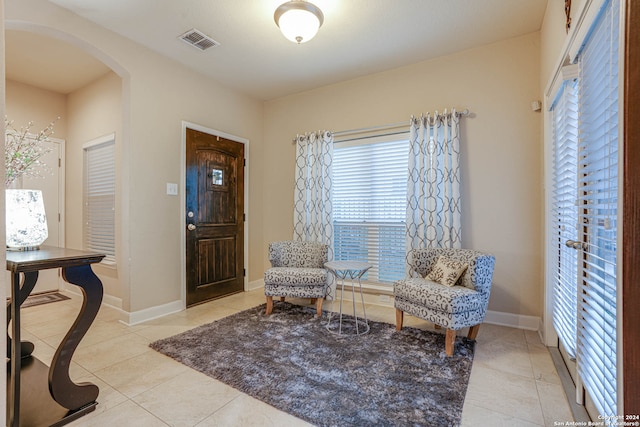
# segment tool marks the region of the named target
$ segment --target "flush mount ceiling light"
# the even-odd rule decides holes
[[[306,42],[312,39],[316,34],[321,25],[323,24],[324,16],[321,10],[313,4],[302,0],[293,0],[284,3],[277,8],[274,14],[274,19],[284,36],[288,39],[298,44]]]

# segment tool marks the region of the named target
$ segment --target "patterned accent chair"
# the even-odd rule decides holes
[[[435,324],[436,328],[446,328],[445,349],[447,356],[452,356],[457,330],[470,326],[468,338],[475,340],[481,323],[483,322],[486,314],[490,293],[495,259],[493,255],[466,249],[453,249],[436,248],[432,249],[415,249],[410,251],[408,259],[413,277],[394,282],[394,292],[396,312],[396,330],[400,331],[403,323],[403,316],[405,312]],[[467,264],[467,268],[453,286],[446,286],[428,279],[440,256]]]
[[[266,314],[270,315],[273,309],[273,297],[278,295],[283,302],[288,297],[310,298],[312,304],[316,305],[318,318],[322,316],[322,305],[326,294],[329,281],[328,271],[323,266],[328,260],[328,245],[314,242],[296,241],[282,241],[269,243],[269,257],[272,267],[266,271],[264,275],[266,300],[267,304]]]

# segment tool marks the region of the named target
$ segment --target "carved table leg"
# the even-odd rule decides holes
[[[62,269],[63,278],[68,282],[81,288],[84,296],[83,303],[78,316],[60,344],[53,358],[49,374],[49,389],[54,400],[62,406],[68,409],[75,410],[93,402],[97,399],[99,391],[96,385],[89,383],[76,384],[70,379],[69,372],[70,365],[73,354],[95,318],[101,305],[103,294],[103,289],[101,281],[93,272],[90,265],[81,265],[83,266],[66,267]]]
[[[19,293],[17,309],[21,306],[32,291],[37,281],[38,275],[38,271],[34,272],[30,272],[24,273],[24,277],[22,283],[19,287]],[[21,341],[21,357],[25,357],[30,356],[34,349],[33,343],[26,341]],[[7,305],[7,326],[12,318],[11,301]],[[12,340],[7,334],[7,357],[11,358],[11,346]],[[20,273],[13,273],[12,281],[19,281]],[[19,320],[16,326],[19,326]]]

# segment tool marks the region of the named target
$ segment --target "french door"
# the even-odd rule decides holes
[[[550,249],[554,256],[553,277],[553,324],[559,338],[559,346],[575,382],[578,403],[584,403],[592,419],[615,420],[618,411],[617,368],[618,329],[617,310],[617,286],[618,207],[619,87],[619,62],[620,0],[605,0],[575,58],[579,71],[574,78],[566,79],[555,98],[552,108],[554,134],[553,141],[552,219]]]

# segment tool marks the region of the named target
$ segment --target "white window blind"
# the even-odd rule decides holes
[[[616,335],[616,262],[618,175],[618,78],[619,0],[608,1],[597,19],[579,57],[580,68],[579,105],[579,217],[581,242],[587,243],[580,263],[578,330],[577,344],[578,373],[601,415],[610,416],[617,414]]]
[[[336,143],[334,147],[333,172],[334,259],[339,260],[365,261],[374,265],[363,279],[374,282],[389,283],[404,277],[405,271],[406,194],[408,163],[408,140],[398,141],[366,143]]]
[[[577,178],[578,164],[578,100],[577,79],[564,82],[552,107],[553,121],[553,174],[552,205],[554,222],[551,229],[554,255],[557,260],[557,268],[554,272],[553,301],[553,324],[558,336],[570,357],[575,359],[577,320],[577,289],[578,251],[565,245],[567,241],[579,241],[578,235]]]
[[[103,264],[115,264],[115,141],[113,135],[88,144],[84,147],[84,225],[83,236],[85,249],[106,254]]]

